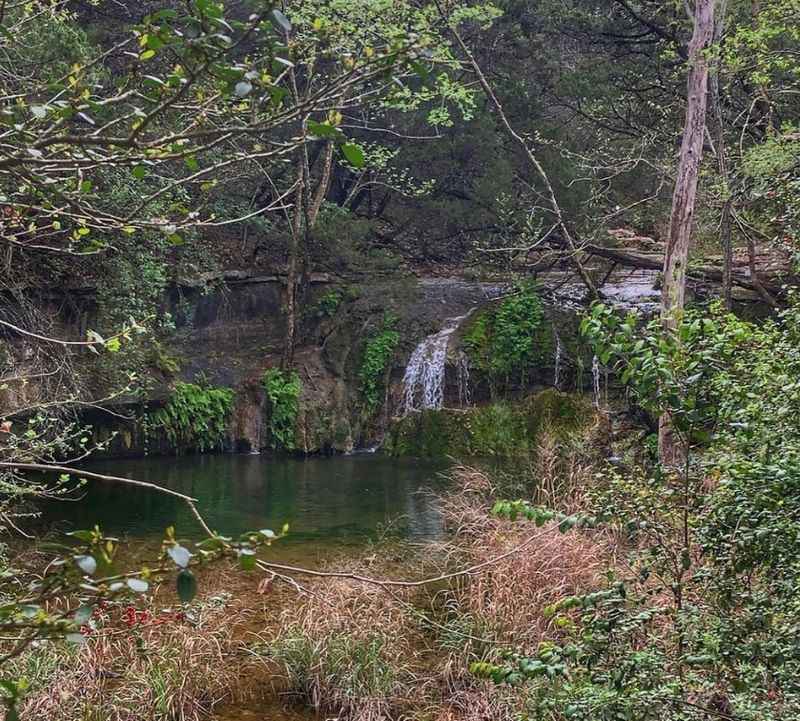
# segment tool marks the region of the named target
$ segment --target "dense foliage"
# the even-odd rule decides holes
[[[233,408],[234,392],[229,388],[213,386],[205,383],[201,384],[178,382],[164,407],[152,412],[145,421],[149,432],[163,431],[176,451],[187,450],[208,451],[221,450],[227,437],[228,423]]]
[[[293,371],[286,372],[275,368],[266,370],[262,378],[262,384],[266,394],[268,403],[266,409],[268,430],[270,438],[270,444],[272,448],[290,451],[295,449],[295,427],[299,406],[299,399],[302,388],[300,379],[297,373]]]
[[[383,404],[386,385],[386,374],[390,368],[390,364],[400,340],[400,333],[394,329],[397,319],[388,314],[383,319],[382,327],[367,338],[359,370],[359,376],[364,405],[368,413],[373,413]]]
[[[475,664],[473,671],[504,683],[529,685],[532,717],[576,719],[691,719],[700,711],[743,719],[800,718],[796,610],[800,592],[795,552],[800,539],[798,477],[800,459],[797,384],[800,310],[795,302],[776,319],[759,325],[743,321],[717,307],[688,312],[675,336],[664,333],[659,324],[639,325],[632,316],[622,320],[604,306],[597,306],[584,322],[605,362],[613,364],[644,409],[672,415],[687,455],[684,469],[655,468],[635,454],[598,474],[591,492],[591,517],[618,533],[626,563],[608,567],[608,587],[562,599],[544,611],[561,631],[540,647],[536,656],[512,655],[506,664]],[[518,513],[516,505],[497,504],[496,513]],[[541,512],[523,507],[523,514],[541,524]]]
[[[515,292],[506,297],[494,308],[482,313],[472,321],[464,335],[463,341],[472,365],[488,373],[495,383],[508,383],[512,378],[524,385],[528,373],[537,361],[546,355],[549,350],[549,342],[543,343],[544,334],[540,333],[545,320],[543,304],[534,286],[522,283],[517,285]]]

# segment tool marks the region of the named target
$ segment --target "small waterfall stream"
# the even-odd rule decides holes
[[[558,390],[560,389],[561,373],[561,366],[563,350],[560,336],[554,328],[555,344],[554,371],[554,387]]]
[[[459,352],[457,362],[457,374],[459,403],[461,408],[465,408],[471,406],[470,376],[469,358],[463,350]]]
[[[595,353],[592,362],[593,393],[595,407],[599,410],[601,406],[601,394],[600,371],[600,366],[598,357]]]
[[[445,371],[449,339],[469,313],[464,315],[446,319],[441,330],[425,338],[416,348],[410,358],[403,377],[404,392],[403,413],[428,409],[442,409],[444,401]],[[469,403],[469,370],[466,356],[462,354],[458,360],[459,387],[460,403]]]

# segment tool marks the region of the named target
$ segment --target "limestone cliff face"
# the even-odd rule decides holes
[[[295,434],[295,450],[302,453],[338,453],[372,445],[383,440],[403,405],[403,374],[409,358],[420,340],[441,330],[448,318],[477,318],[511,287],[456,278],[416,278],[406,275],[373,277],[362,283],[316,274],[309,280],[293,366],[302,384]],[[233,389],[235,396],[225,448],[241,452],[265,450],[271,445],[266,420],[266,396],[261,382],[265,370],[279,366],[286,332],[283,306],[284,284],[279,276],[252,276],[244,272],[228,272],[224,276],[171,288],[162,305],[175,320],[175,330],[161,341],[161,352],[177,361],[173,369],[146,367],[149,381],[146,397],[117,398],[113,416],[95,409],[82,413],[82,420],[93,425],[98,438],[108,439],[108,455],[176,452],[165,437],[144,431],[138,417],[166,402],[176,381],[195,382],[201,378],[208,383]],[[588,389],[591,384],[591,364],[577,338],[580,288],[571,288],[556,276],[540,279],[547,308],[547,321],[539,339],[540,357],[524,388],[510,388],[511,396],[554,385],[560,374],[559,387],[565,390]],[[388,314],[401,339],[387,371],[385,400],[378,409],[365,410],[360,371],[367,342],[383,325]],[[645,278],[640,271],[634,278],[611,276],[604,287],[607,298],[626,307],[633,305],[646,309],[656,299],[655,274]],[[93,327],[91,289],[83,289],[78,304],[49,299],[51,308],[69,307],[71,311],[58,317],[62,336],[84,337],[87,327]],[[459,407],[458,347],[470,320],[464,320],[449,343],[443,386],[445,407]],[[0,401],[7,409],[28,400],[33,406],[47,397],[48,389],[33,383],[21,389],[0,389]],[[103,368],[90,362],[70,373],[78,394],[99,385]],[[481,405],[493,395],[488,381],[474,370],[471,375],[471,400]],[[6,343],[4,350],[25,362],[25,344]]]

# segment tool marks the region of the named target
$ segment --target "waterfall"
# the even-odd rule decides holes
[[[560,382],[562,354],[562,346],[560,337],[554,329],[555,341],[554,375],[554,387],[558,390],[560,387]]]
[[[599,410],[600,408],[601,397],[600,374],[600,367],[599,360],[596,354],[594,354],[592,362],[592,367],[593,389],[595,407]]]
[[[469,366],[469,358],[463,350],[459,352],[457,362],[457,375],[459,402],[460,407],[464,408],[471,406]]]
[[[410,358],[404,374],[404,399],[403,410],[404,414],[414,411],[426,409],[441,409],[444,401],[445,368],[450,337],[467,315],[446,319],[443,327],[440,331],[425,338],[416,348]],[[462,368],[459,362],[459,373],[466,371],[468,380],[468,368]]]

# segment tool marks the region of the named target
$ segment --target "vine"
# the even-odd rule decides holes
[[[276,368],[267,369],[262,378],[262,385],[269,401],[267,421],[270,438],[270,444],[273,449],[295,450],[295,427],[299,406],[299,398],[302,388],[301,382],[297,373],[293,371],[286,371]]]
[[[155,429],[162,429],[173,446],[178,450],[189,448],[205,452],[222,448],[226,436],[228,421],[233,407],[234,391],[230,388],[179,382],[175,386],[173,393],[166,405],[148,416],[146,425],[149,435]]]
[[[367,340],[359,373],[365,409],[372,414],[380,405],[385,387],[385,375],[388,366],[400,341],[400,333],[394,329],[397,321],[393,315],[387,314],[384,318],[382,328]]]

